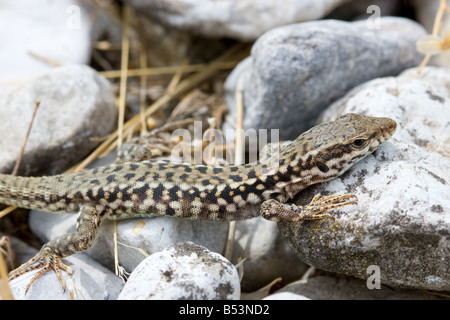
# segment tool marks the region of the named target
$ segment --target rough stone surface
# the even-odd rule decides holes
[[[240,293],[239,277],[236,268],[227,260],[221,256],[191,242],[184,242],[173,245],[158,253],[152,255],[146,259],[134,270],[119,296],[119,300],[138,299],[167,299],[212,300],[239,299]]]
[[[123,220],[118,222],[117,226],[119,263],[129,272],[133,271],[147,256],[160,251],[172,244],[184,241],[190,241],[206,247],[211,251],[223,254],[226,242],[228,227],[228,222],[206,221],[197,221],[167,217],[155,217]],[[243,276],[241,284],[243,292],[251,292],[264,286],[276,278],[281,277],[284,282],[290,282],[300,277],[307,268],[305,264],[301,262],[294,252],[282,239],[276,223],[265,220],[261,218],[237,221],[232,263],[237,264],[239,259],[246,259],[243,266]],[[29,222],[32,231],[42,242],[46,242],[60,235],[75,232],[76,215],[61,215],[45,212],[31,211]],[[108,268],[112,268],[114,264],[114,225],[112,221],[106,219],[102,224],[94,244],[85,252]]]
[[[0,172],[11,172],[19,155],[35,106],[36,100],[40,100],[40,106],[37,112],[20,167],[19,174],[24,175],[31,175],[39,173],[55,174],[60,173],[69,166],[79,160],[95,147],[95,143],[89,138],[102,137],[109,133],[115,124],[116,110],[114,103],[114,96],[110,83],[89,67],[80,65],[71,65],[56,68],[43,75],[1,93],[0,118],[5,120],[0,128]]]
[[[343,277],[318,276],[308,279],[308,282],[300,281],[291,283],[265,298],[266,300],[285,299],[301,299],[324,300],[407,300],[438,299],[439,297],[421,290],[413,290],[392,288],[382,285],[378,288],[369,289],[365,281],[358,279]]]
[[[225,84],[227,105],[232,119],[236,118],[235,90],[240,88],[243,92],[245,112],[243,124],[245,129],[253,128],[280,129],[280,140],[293,139],[312,126],[319,114],[333,102],[347,93],[351,88],[373,78],[398,74],[404,69],[418,65],[423,57],[415,49],[415,42],[426,33],[422,26],[408,19],[388,17],[381,19],[381,29],[369,29],[365,20],[351,23],[334,20],[313,21],[276,28],[266,33],[257,40],[252,49],[251,56],[239,64],[228,77]]]
[[[311,265],[321,269],[349,275],[364,279],[369,278],[368,267],[379,267],[381,283],[388,286],[436,290],[450,290],[450,197],[450,132],[449,128],[450,110],[450,70],[429,67],[425,69],[422,77],[418,77],[416,69],[409,70],[400,76],[377,79],[356,88],[329,108],[321,117],[321,121],[327,121],[346,113],[358,113],[376,116],[388,116],[398,123],[397,131],[392,138],[371,155],[353,167],[340,178],[309,188],[302,199],[310,199],[316,193],[329,194],[343,192],[355,194],[359,200],[358,206],[346,207],[333,213],[334,218],[300,224],[280,223],[279,227],[284,238],[296,251],[302,260]]]
[[[197,221],[167,217],[154,217],[156,218],[133,219],[118,221],[117,227],[119,264],[124,267],[127,272],[133,271],[147,256],[160,251],[173,243],[185,241],[191,241],[208,248],[209,250],[222,253],[225,247],[228,226],[228,222]],[[29,221],[31,230],[44,243],[60,235],[75,232],[77,214],[64,215],[35,211],[31,211]],[[107,219],[102,224],[93,245],[85,252],[108,268],[112,268],[114,264],[114,222]]]
[[[168,246],[178,242],[189,241],[196,243],[205,247],[212,251],[222,253],[225,247],[228,226],[228,222],[205,221],[197,220],[179,219],[168,217],[154,217],[156,218],[134,219],[118,221],[117,227],[118,239],[119,244],[118,249],[119,263],[129,272],[133,271],[147,256],[160,251]],[[108,220],[103,223],[94,245],[86,252],[105,265],[113,266],[114,256],[114,244],[113,239],[114,227],[114,223]]]
[[[126,0],[127,3],[153,18],[157,19],[164,24],[186,30],[209,37],[228,37],[246,41],[252,41],[265,32],[275,27],[296,22],[312,20],[321,18],[342,3],[349,0],[293,0],[282,3],[266,0],[200,0],[195,1],[189,0],[159,0],[155,1],[137,0]]]
[[[285,284],[301,277],[308,267],[307,265],[301,262],[294,252],[282,239],[276,223],[258,217],[258,218],[241,221],[236,222],[235,242],[232,261],[235,265],[239,262],[238,258],[246,260],[243,263],[243,277],[241,281],[241,287],[243,292],[251,292],[261,288],[280,276]]]

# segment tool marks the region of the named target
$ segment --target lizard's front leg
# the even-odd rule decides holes
[[[315,220],[332,217],[329,213],[325,213],[325,211],[344,206],[353,204],[357,204],[357,200],[356,196],[351,194],[323,196],[317,194],[307,206],[299,206],[292,203],[282,203],[274,199],[270,199],[263,202],[260,209],[260,213],[265,219],[276,222],[283,221],[290,221],[292,222],[304,220]]]
[[[62,258],[66,257],[89,248],[93,242],[98,231],[100,223],[104,215],[103,208],[85,205],[81,209],[77,221],[77,226],[76,233],[63,235],[56,238],[45,244],[35,256],[27,262],[9,273],[9,281],[10,281],[24,274],[36,270],[40,271],[32,278],[27,286],[25,294],[32,284],[44,274],[50,270],[54,270],[61,284],[64,292],[66,286],[61,274],[61,269],[71,275],[72,269],[63,263]]]

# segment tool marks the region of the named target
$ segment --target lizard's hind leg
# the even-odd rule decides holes
[[[64,292],[66,285],[62,277],[61,270],[66,271],[69,275],[73,274],[71,268],[65,265],[61,258],[63,258],[85,250],[89,248],[93,242],[98,231],[100,223],[105,215],[103,209],[93,206],[83,206],[80,211],[77,222],[77,228],[76,233],[63,235],[56,238],[45,244],[35,256],[27,262],[9,273],[9,281],[10,281],[22,275],[38,269],[39,271],[30,281],[26,289],[26,293],[32,284],[44,274],[50,270],[54,270],[61,284]]]

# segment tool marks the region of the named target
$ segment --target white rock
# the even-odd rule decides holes
[[[141,218],[118,221],[117,227],[118,237],[118,252],[119,264],[124,267],[126,271],[130,272],[149,255],[160,251],[172,244],[184,241],[190,241],[205,247],[214,252],[223,254],[225,246],[228,228],[228,222],[192,220],[167,217],[157,217],[155,218]],[[246,258],[243,267],[242,291],[251,292],[262,287],[276,278],[281,277],[285,282],[289,282],[300,277],[308,266],[300,261],[293,251],[281,238],[277,224],[260,218],[237,222],[232,263],[237,264],[240,259]],[[60,235],[75,232],[77,214],[63,215],[35,211],[31,211],[29,221],[31,229],[42,242],[46,242]],[[103,265],[111,268],[114,264],[114,222],[107,219],[102,224],[94,244],[85,252]]]
[[[0,172],[11,172],[17,159],[31,120],[36,101],[40,99],[40,104],[27,144],[18,175],[33,175],[37,173],[55,174],[60,173],[68,167],[85,156],[95,147],[96,143],[89,139],[96,137],[102,137],[109,133],[115,124],[116,112],[114,101],[114,94],[110,83],[91,68],[83,65],[70,65],[56,68],[40,76],[0,93],[0,118],[8,120],[2,122],[0,129]]]
[[[10,80],[27,78],[39,75],[50,70],[54,67],[30,55],[32,53],[63,64],[86,64],[90,61],[91,47],[91,22],[77,1],[69,0],[60,0],[56,1],[46,0],[3,0],[0,5],[0,40],[2,44],[2,50],[0,50],[0,90],[2,84],[15,82]]]
[[[343,96],[354,87],[374,78],[396,75],[408,68],[419,65],[423,56],[416,51],[416,41],[425,34],[424,28],[413,20],[396,17],[384,17],[380,19],[380,29],[370,29],[365,21],[348,22],[335,20],[320,20],[283,26],[271,30],[260,37],[252,47],[251,56],[242,61],[232,72],[225,82],[226,102],[230,118],[236,120],[236,89],[242,90],[245,113],[243,124],[244,129],[257,128],[270,128],[279,129],[280,140],[294,139],[313,125],[320,113],[332,103]],[[225,122],[224,128],[228,129],[233,125]]]
[[[117,225],[118,241],[118,250],[119,264],[129,272],[133,271],[147,256],[160,251],[168,246],[178,242],[189,241],[196,243],[205,247],[212,251],[222,253],[225,247],[228,226],[227,222],[182,219],[169,217],[156,217],[154,218],[130,219],[119,221]],[[112,265],[114,256],[114,245],[113,241],[114,225],[112,221],[108,220],[103,222],[98,236],[95,243],[87,252],[92,256],[106,265]]]
[[[280,3],[269,0],[224,0],[220,1],[212,0],[159,0],[155,1],[137,0],[126,0],[126,2],[148,15],[168,25],[192,31],[199,34],[210,37],[229,37],[251,42],[266,31],[275,27],[292,23],[317,19],[324,16],[340,4],[348,0],[291,0]]]
[[[64,261],[73,271],[73,275],[69,276],[66,272],[61,272],[66,284],[66,290],[63,292],[61,284],[53,271],[49,271],[33,283],[25,296],[25,291],[28,284],[37,271],[31,272],[23,275],[13,280],[9,283],[15,299],[26,300],[94,300],[116,299],[123,285],[121,280],[110,271],[85,254],[78,254],[64,259]]]
[[[192,300],[239,299],[240,293],[239,277],[236,268],[227,260],[221,256],[191,242],[185,242],[173,245],[160,252],[153,254],[142,262],[132,273],[119,296],[118,300],[137,299],[156,299],[173,300],[187,299]]]
[[[277,293],[270,295],[263,299],[264,300],[310,300],[310,299],[302,295],[297,294],[290,292],[279,292],[281,293]]]
[[[300,224],[279,223],[280,229],[283,236],[295,249],[303,261],[320,269],[351,275],[365,279],[372,274],[367,268],[372,265],[379,268],[379,278],[382,284],[391,286],[437,290],[450,290],[449,260],[450,256],[450,134],[449,126],[450,112],[450,70],[430,67],[425,69],[422,77],[417,76],[416,69],[412,69],[395,78],[383,78],[371,81],[356,88],[329,108],[320,120],[327,121],[341,114],[354,113],[389,117],[397,121],[398,127],[394,136],[372,155],[353,167],[341,177],[308,189],[304,196],[310,199],[314,194],[353,193],[359,198],[358,206],[343,208],[332,213],[335,218]]]

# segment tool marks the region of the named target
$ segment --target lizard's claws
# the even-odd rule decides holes
[[[31,272],[35,270],[39,270],[33,277],[30,281],[26,288],[25,293],[26,294],[33,283],[43,275],[49,271],[54,270],[59,281],[60,281],[64,293],[65,291],[66,285],[61,273],[61,269],[66,272],[70,275],[72,275],[72,269],[64,264],[60,256],[54,252],[54,250],[49,246],[44,246],[39,253],[37,253],[34,257],[24,264],[20,266],[16,269],[10,272],[8,279],[10,281],[24,274]]]
[[[299,206],[292,203],[281,203],[274,199],[270,199],[264,202],[261,206],[261,214],[265,219],[277,222],[282,221],[290,221],[292,222],[306,220],[316,220],[333,217],[333,216],[325,211],[344,206],[357,204],[357,199],[355,195],[350,194],[323,196],[317,194],[307,206]]]

